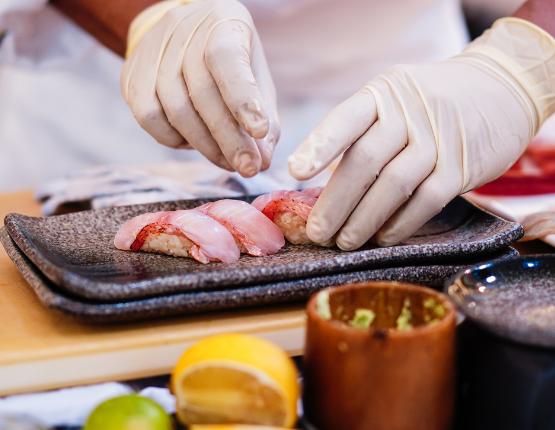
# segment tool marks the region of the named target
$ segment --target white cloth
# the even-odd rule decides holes
[[[28,415],[48,427],[64,425],[71,426],[81,426],[94,408],[104,401],[114,397],[133,393],[128,386],[118,383],[105,383],[89,386],[68,388],[54,391],[37,393],[16,395],[0,399],[0,414]]]
[[[172,150],[158,144],[138,126],[120,94],[118,79],[122,60],[110,52],[42,0],[0,0],[0,29],[8,31],[0,47],[0,185],[0,191],[33,187],[77,168],[105,164],[131,165],[157,163],[169,160],[201,160],[200,156],[193,151]],[[261,37],[278,92],[282,135],[274,157],[272,170],[286,170],[285,159],[330,109],[348,97],[373,76],[389,66],[400,62],[433,61],[443,59],[460,51],[467,40],[458,0],[414,0],[408,3],[401,0],[271,0],[243,0],[252,14]]]
[[[47,6],[48,0],[1,0],[0,5],[0,31],[4,31],[8,34],[3,41],[0,53],[0,61],[28,67],[55,67],[81,61],[90,54],[98,43],[74,24],[63,16]]]
[[[57,390],[11,396],[0,399],[0,416],[26,416],[45,426],[51,427],[58,426],[82,426],[92,411],[101,403],[115,397],[132,394],[133,390],[125,384],[113,382],[74,387]],[[147,387],[141,390],[138,394],[156,402],[169,414],[173,414],[175,410],[175,398],[167,388],[153,387]]]
[[[35,199],[42,202],[41,211],[46,216],[77,210],[100,209],[108,207],[207,197],[233,197],[262,194],[275,189],[295,189],[317,187],[322,181],[326,182],[332,172],[325,171],[314,180],[300,182],[289,175],[287,170],[275,169],[250,179],[243,178],[238,173],[225,171],[203,160],[197,161],[171,161],[155,165],[141,166],[103,166],[81,169],[40,185],[35,192]]]

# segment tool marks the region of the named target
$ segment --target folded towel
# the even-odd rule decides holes
[[[312,180],[301,183],[290,176],[286,167],[273,169],[247,179],[234,172],[227,172],[206,161],[172,161],[163,164],[139,167],[119,166],[101,166],[70,172],[62,178],[48,182],[36,190],[35,198],[42,203],[41,209],[44,216],[83,210],[125,205],[210,197],[236,197],[249,194],[253,195],[265,193],[278,189],[297,189],[325,185],[331,172],[325,171]]]

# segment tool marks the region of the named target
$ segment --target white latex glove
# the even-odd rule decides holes
[[[555,40],[540,28],[526,21],[514,18],[506,18],[499,21],[481,37],[470,44],[462,54],[440,63],[395,66],[369,82],[356,94],[333,110],[302,143],[289,159],[290,173],[299,180],[310,178],[322,170],[344,151],[342,159],[311,213],[307,227],[308,236],[315,242],[324,242],[338,232],[336,240],[339,247],[346,250],[357,249],[373,236],[380,246],[389,246],[405,240],[456,196],[478,187],[500,176],[517,160],[545,118],[555,110]]]
[[[277,113],[275,89],[266,62],[260,41],[249,12],[237,0],[207,0],[196,2],[189,0],[171,0],[156,4],[140,14],[131,25],[128,45],[130,54],[123,68],[121,78],[122,91],[139,124],[160,143],[175,148],[195,148],[213,163],[227,170],[235,170],[245,177],[250,177],[269,167],[274,148],[280,133]]]

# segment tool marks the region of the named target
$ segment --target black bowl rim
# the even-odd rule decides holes
[[[509,329],[501,330],[497,327],[487,323],[466,312],[459,302],[453,296],[450,291],[451,286],[465,275],[470,274],[478,270],[488,269],[494,272],[497,270],[503,270],[507,267],[511,267],[514,270],[527,270],[521,266],[529,262],[550,262],[555,266],[555,254],[532,254],[496,259],[472,266],[466,268],[453,275],[444,284],[443,292],[447,295],[454,304],[457,310],[466,318],[490,333],[509,342],[529,346],[544,348],[555,348],[555,340],[546,338],[544,336],[530,337],[525,337],[515,333],[511,333]]]

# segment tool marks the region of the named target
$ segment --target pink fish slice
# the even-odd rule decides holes
[[[118,249],[136,251],[160,252],[165,254],[192,258],[204,264],[214,261],[230,263],[239,259],[240,253],[234,238],[225,227],[207,215],[194,210],[177,210],[179,211],[160,212],[143,214],[131,219],[122,225],[115,237],[114,244]]]
[[[258,210],[253,206],[243,201],[235,200],[226,199],[208,203],[197,208],[197,210],[211,217],[225,227],[241,244],[247,253],[254,256],[259,256],[268,255],[276,253],[284,246],[285,242],[282,231],[272,222]]]
[[[302,191],[290,191],[284,190],[274,191],[268,194],[260,196],[252,202],[253,205],[271,220],[274,221],[275,215],[280,212],[287,211],[298,215],[306,222],[313,207],[322,191],[322,188],[310,188]]]
[[[294,244],[312,244],[314,243],[308,236],[306,232],[306,223],[314,205],[321,193],[322,189],[318,188],[311,188],[301,191],[289,191],[285,190],[275,191],[269,194],[263,195],[254,200],[252,205],[258,209],[279,227],[288,241]],[[322,246],[329,247],[335,245],[335,241],[333,238],[325,242],[316,244]]]

